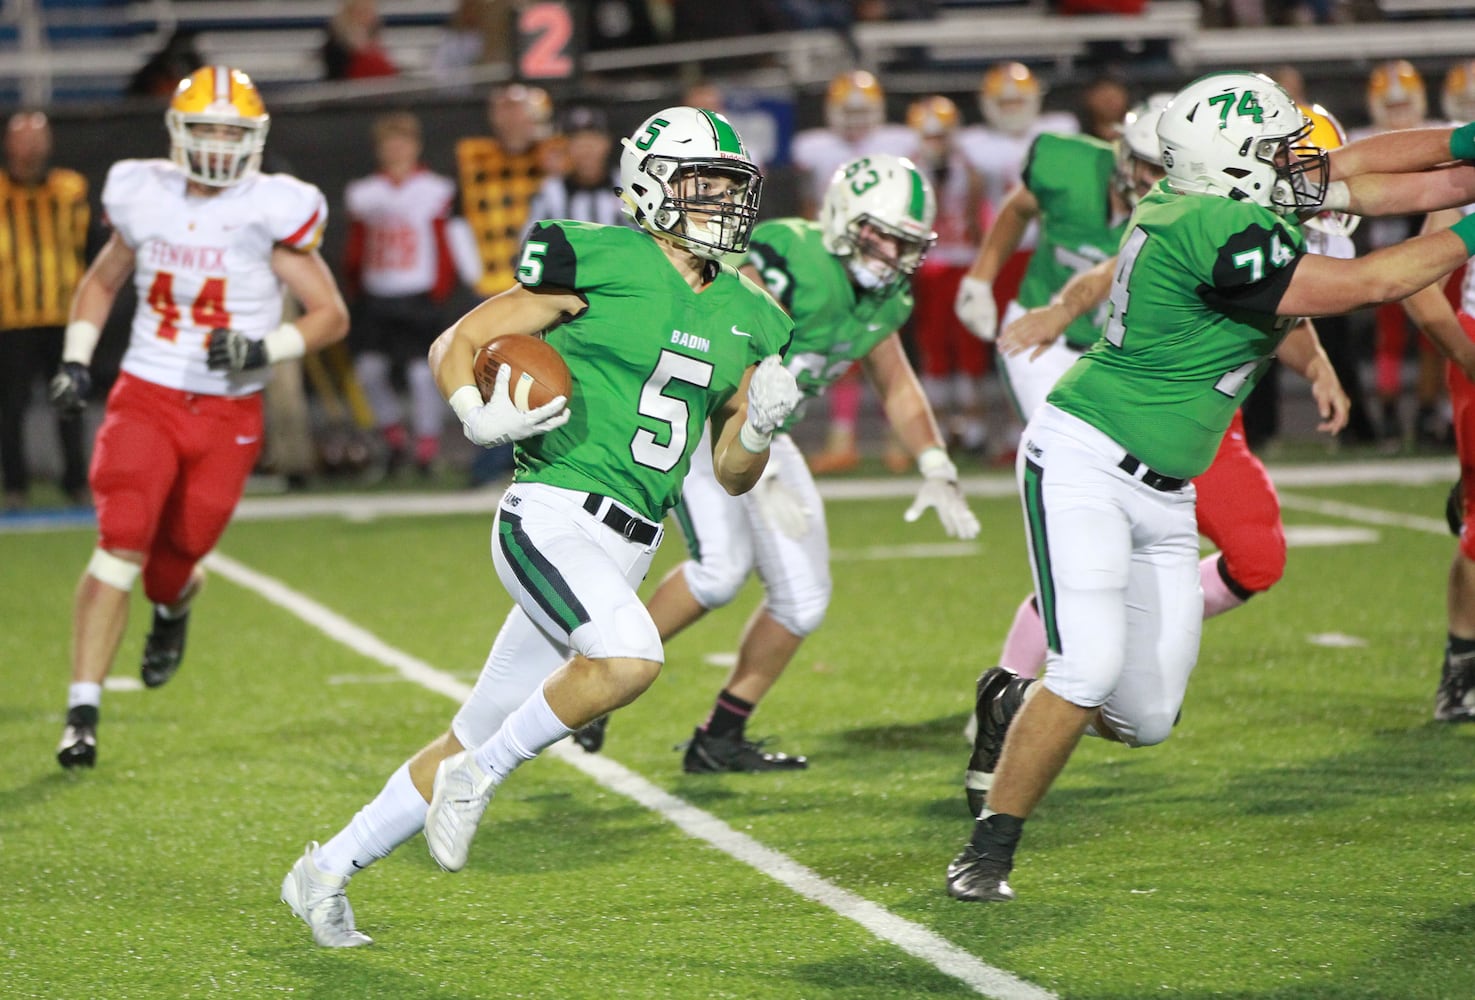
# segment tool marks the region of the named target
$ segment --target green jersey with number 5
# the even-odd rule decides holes
[[[548,331],[546,339],[564,357],[572,376],[571,419],[560,429],[519,442],[516,448],[516,479],[611,496],[655,522],[679,500],[681,484],[707,419],[734,395],[748,367],[786,348],[793,324],[765,292],[727,265],[717,263],[717,277],[699,293],[685,281],[649,234],[629,228],[554,220],[533,226],[524,242],[517,278],[526,288],[574,291],[589,304],[580,315]]]
[[[820,395],[854,363],[906,322],[914,302],[905,282],[871,293],[857,291],[843,262],[825,248],[820,223],[794,217],[764,222],[755,227],[748,250],[748,262],[758,271],[772,296],[788,311],[794,322],[793,341],[786,354],[786,363],[806,398],[783,427],[788,430],[799,421],[809,400]]]
[[[1229,423],[1295,320],[1274,315],[1305,248],[1299,223],[1258,205],[1213,195],[1171,193],[1162,182],[1139,203],[1119,251],[1110,298],[1110,314],[1103,338],[1068,370],[1047,398],[1049,402],[1102,430],[1155,471],[1174,477],[1195,477],[1209,466]]]
[[[1076,274],[1088,270],[1115,253],[1128,221],[1125,213],[1113,220],[1109,188],[1115,166],[1115,153],[1109,144],[1090,136],[1043,133],[1033,142],[1023,173],[1023,183],[1039,204],[1039,230],[1037,243],[1022,280],[1016,300],[1026,309],[1048,305],[1052,297]],[[1098,340],[1105,317],[1105,308],[1079,316],[1063,333],[1068,342],[1083,349]]]

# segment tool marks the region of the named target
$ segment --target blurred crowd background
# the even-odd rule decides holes
[[[1220,67],[1267,71],[1304,103],[1327,107],[1352,134],[1475,115],[1475,11],[1450,0],[743,0],[194,0],[9,0],[0,11],[0,93],[9,105],[2,184],[11,204],[0,224],[0,258],[11,284],[33,262],[20,252],[21,195],[43,181],[66,193],[75,252],[84,262],[106,239],[98,198],[108,167],[119,158],[169,156],[162,114],[178,80],[203,64],[228,64],[252,75],[272,116],[263,169],[288,171],[322,188],[333,211],[323,251],[357,316],[369,299],[432,331],[513,282],[513,257],[528,222],[556,216],[620,223],[619,202],[611,193],[620,137],[656,108],[682,102],[725,111],[766,170],[762,217],[810,214],[831,168],[825,149],[908,151],[941,187],[963,175],[966,198],[945,211],[935,268],[965,268],[994,206],[1016,179],[1031,137],[1043,130],[1087,131],[1109,139],[1131,103]],[[269,391],[269,442],[256,488],[297,489],[376,483],[466,488],[505,481],[511,457],[469,447],[413,358],[385,348],[372,322],[356,323],[344,347],[280,368]],[[0,448],[7,512],[88,501],[81,475],[101,405],[70,427],[47,411],[43,384],[55,366],[65,317],[18,315],[11,295],[0,294]],[[1336,331],[1356,375],[1354,420],[1334,447],[1392,453],[1451,451],[1438,360],[1396,309],[1353,316]],[[889,448],[871,400],[857,383],[858,409],[807,417],[818,472],[885,466]],[[1007,465],[1018,428],[989,372],[972,415],[957,414],[951,442],[964,469]],[[1299,384],[1267,377],[1245,415],[1253,446],[1265,451],[1313,436],[1284,405]],[[406,227],[393,210],[434,216],[435,266],[389,281]],[[98,404],[116,374],[134,306],[130,290],[114,310],[93,366]],[[1362,226],[1355,239],[1362,252],[1410,233],[1418,219]],[[414,177],[422,193],[414,208],[385,209],[384,186]],[[917,287],[919,321],[947,313],[951,292]],[[945,392],[948,373],[932,373],[929,388]]]

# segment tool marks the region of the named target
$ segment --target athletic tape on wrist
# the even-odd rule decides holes
[[[939,446],[935,446],[925,449],[918,457],[917,462],[919,470],[924,477],[930,479],[942,479],[952,481],[956,481],[958,474],[955,466],[948,456],[946,450]]]
[[[270,363],[301,357],[305,354],[305,340],[299,328],[289,322],[282,324],[263,338],[263,344],[266,360]]]
[[[464,424],[468,418],[470,413],[484,405],[480,390],[475,385],[467,385],[459,388],[447,398],[449,405]]]
[[[740,427],[739,436],[739,443],[750,453],[759,453],[769,449],[772,437],[771,433],[766,434],[758,431],[745,421]]]
[[[62,361],[79,363],[85,366],[89,365],[101,333],[100,328],[90,321],[78,319],[69,323],[65,329]]]

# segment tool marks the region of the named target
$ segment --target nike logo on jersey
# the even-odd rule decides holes
[[[868,324],[868,332],[875,332],[881,329],[881,324]]]
[[[235,440],[236,444],[243,446],[255,443],[259,438],[255,436],[250,436],[236,435]]]
[[[744,337],[751,337],[750,333],[740,330],[734,324],[731,328],[731,333],[734,335]]]

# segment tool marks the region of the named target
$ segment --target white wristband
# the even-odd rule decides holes
[[[289,322],[282,324],[263,338],[263,346],[268,363],[274,363],[285,360],[303,357],[306,351],[304,338],[298,327]]]
[[[739,442],[745,450],[755,454],[767,450],[771,444],[772,434],[764,434],[756,430],[748,423],[744,421],[740,428],[739,435]]]
[[[100,328],[90,321],[78,319],[70,322],[65,329],[62,361],[79,363],[85,366],[90,364],[95,348],[100,338]]]
[[[484,405],[480,390],[475,385],[466,385],[459,388],[448,397],[448,403],[461,421],[465,423],[470,413]]]
[[[1344,211],[1351,208],[1350,189],[1347,182],[1338,180],[1330,182],[1326,189],[1321,207],[1323,211]]]
[[[924,477],[930,479],[941,479],[949,481],[957,481],[958,473],[956,467],[949,457],[945,449],[939,446],[933,446],[926,449],[919,455],[917,460],[919,470]]]

